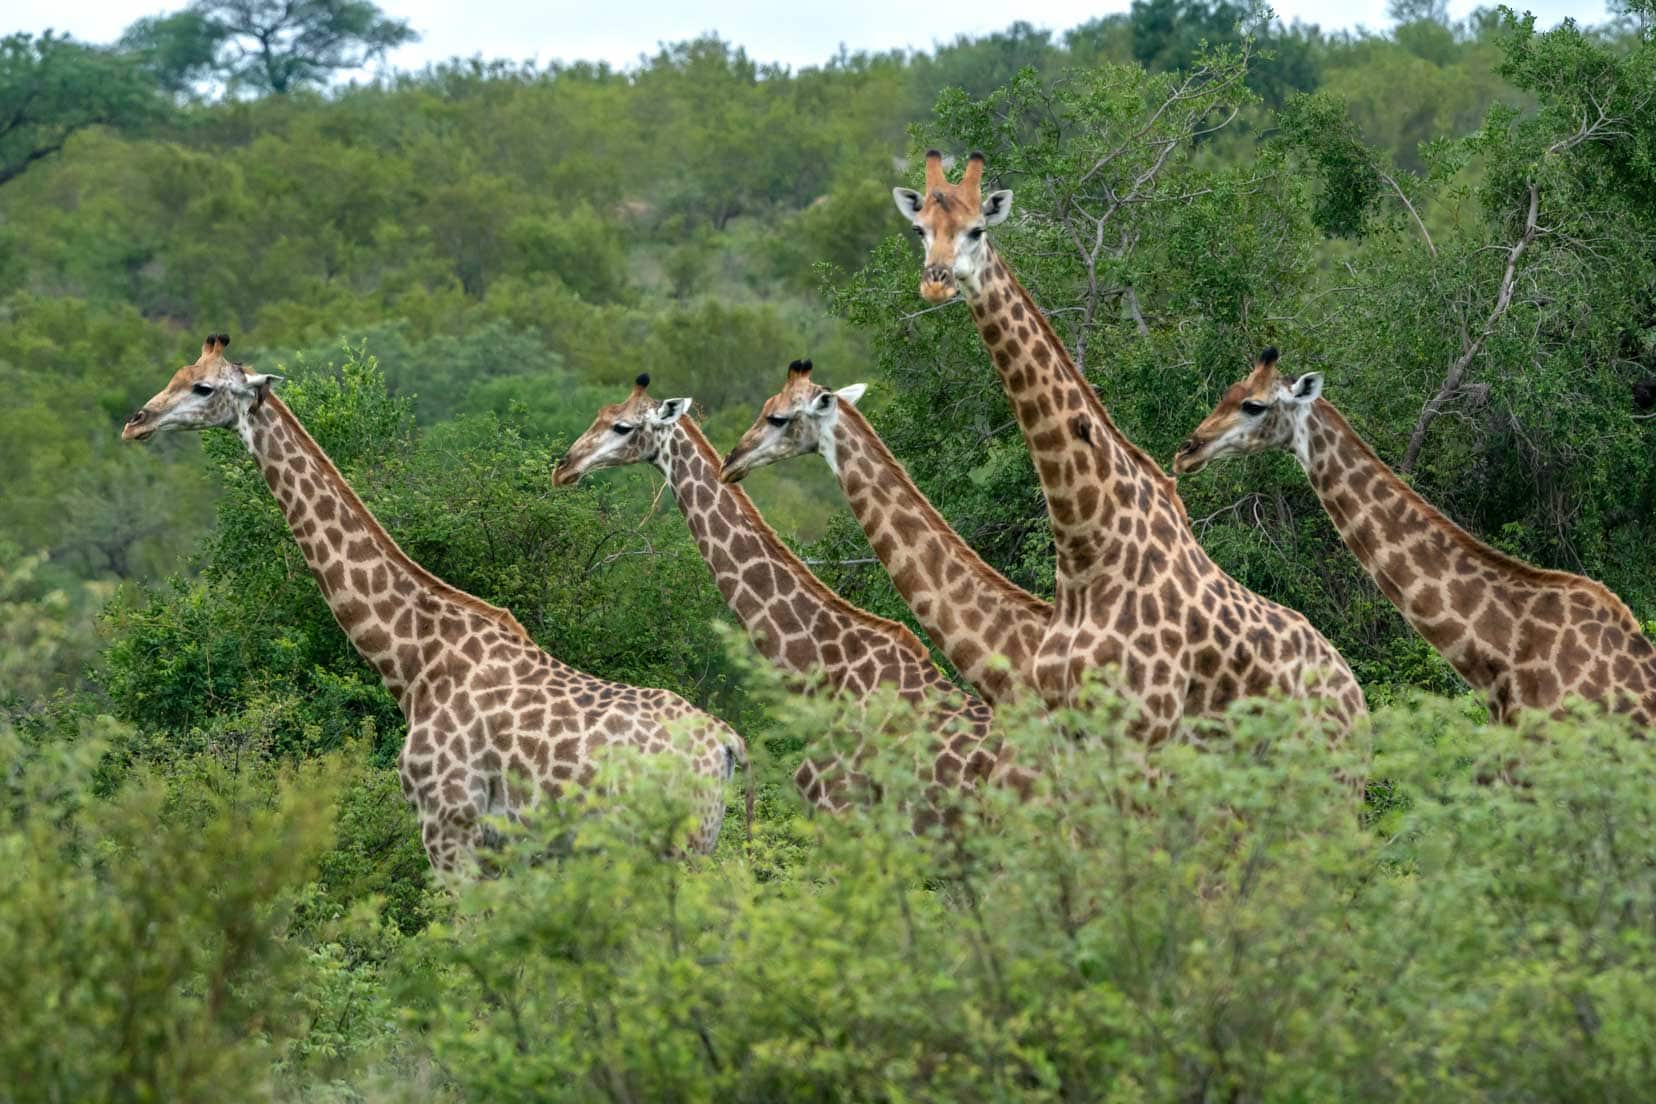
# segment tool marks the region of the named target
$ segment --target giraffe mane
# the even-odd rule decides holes
[[[1624,601],[1601,582],[1575,573],[1537,567],[1503,552],[1478,539],[1413,489],[1391,469],[1334,405],[1324,398],[1318,398],[1316,409],[1361,450],[1364,455],[1393,476],[1404,499],[1422,510],[1443,533],[1472,558],[1518,576],[1526,582],[1584,590],[1608,606],[1623,620],[1625,628],[1634,635],[1643,635],[1643,627]]]
[[[308,452],[349,509],[354,509],[363,520],[371,535],[383,541],[392,559],[415,578],[460,606],[485,616],[533,645],[533,638],[510,611],[486,602],[440,579],[408,556],[384,528],[297,417],[275,394],[271,392],[263,402],[294,432],[297,443]]]
[[[794,568],[797,583],[820,601],[841,610],[855,620],[892,637],[902,646],[927,663],[931,662],[930,654],[913,631],[907,626],[864,610],[845,599],[820,580],[771,527],[739,485],[720,484],[728,491],[761,540],[770,544],[776,554]],[[695,449],[717,474],[723,469],[719,455],[691,418],[687,415],[677,422]]]
[[[1177,482],[1165,473],[1150,455],[1119,430],[1091,384],[1076,365],[1067,347],[1057,336],[1044,313],[1034,305],[1034,299],[1018,280],[1014,272],[996,253],[994,260],[1001,265],[1009,282],[1030,304],[1033,325],[1048,339],[1060,365],[1082,389],[1084,397],[1094,415],[1102,419],[1106,431],[1112,434],[1150,477],[1153,485],[1159,487],[1175,505],[1182,520],[1189,525],[1188,512],[1177,490]]]
[[[950,533],[959,543],[959,551],[969,570],[1002,593],[1004,597],[1018,601],[1028,609],[1050,616],[1052,605],[1009,581],[985,561],[953,528],[926,496],[921,493],[903,466],[860,411],[851,403],[841,403],[838,410],[839,418],[847,418],[863,432],[872,451],[888,464],[894,479],[914,492],[914,503],[912,508],[921,512],[926,522]]]

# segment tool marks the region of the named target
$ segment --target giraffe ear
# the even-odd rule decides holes
[[[857,383],[840,389],[834,393],[840,400],[851,405],[855,405],[867,390],[867,384]]]
[[[244,376],[246,386],[262,397],[268,395],[273,384],[286,381],[286,377],[282,375],[273,373],[249,373]]]
[[[246,387],[250,390],[253,396],[255,410],[259,407],[270,394],[273,384],[280,382],[285,382],[286,377],[275,373],[247,373],[244,378]]]
[[[986,225],[991,226],[997,225],[1005,220],[1009,215],[1012,207],[1013,193],[1010,189],[1002,189],[992,193],[983,200],[982,211]]]
[[[661,401],[648,417],[651,422],[660,425],[667,425],[676,421],[690,410],[694,400],[688,397],[681,397]]]
[[[1311,403],[1321,396],[1323,384],[1323,377],[1321,373],[1311,372],[1300,376],[1291,386],[1291,394],[1296,403]]]
[[[911,189],[896,186],[893,190],[893,196],[897,207],[904,216],[912,220],[918,216],[923,202],[923,197],[917,192]]]

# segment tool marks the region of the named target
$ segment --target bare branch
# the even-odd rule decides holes
[[[1506,264],[1496,301],[1479,332],[1469,339],[1466,331],[1462,329],[1463,353],[1450,367],[1437,392],[1424,406],[1411,433],[1399,471],[1405,474],[1413,470],[1429,427],[1459,390],[1466,371],[1495,330],[1510,307],[1516,283],[1518,263],[1530,245],[1540,233],[1538,225],[1539,185],[1531,183],[1528,190],[1528,210],[1522,234],[1508,251]]]
[[[1437,254],[1434,242],[1418,212],[1394,177],[1384,172],[1378,172],[1379,178],[1394,191],[1408,212],[1428,248],[1430,255],[1435,258]]]

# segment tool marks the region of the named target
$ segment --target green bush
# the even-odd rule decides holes
[[[1378,715],[1371,771],[1387,807],[1364,812],[1335,778],[1330,764],[1361,762],[1357,750],[1332,755],[1298,706],[1283,703],[1232,719],[1230,742],[1211,754],[1168,748],[1157,764],[1173,780],[1152,784],[1107,711],[1059,719],[1097,738],[1075,744],[1042,718],[1016,726],[1020,753],[1045,771],[1039,799],[1020,806],[1002,794],[967,809],[959,832],[914,838],[894,806],[836,821],[763,821],[753,853],[694,864],[660,862],[586,825],[559,819],[525,841],[508,878],[463,893],[455,920],[418,936],[403,966],[405,995],[437,1061],[468,1099],[1019,1100],[1641,1099],[1656,1052],[1656,869],[1656,755],[1611,722],[1590,720],[1493,730],[1431,703]],[[779,866],[769,849],[802,832],[810,845]],[[906,776],[900,757],[874,769],[900,789]],[[546,839],[576,840],[547,862]],[[794,715],[809,729],[821,715],[803,706]],[[1503,771],[1522,785],[1480,782]]]
[[[298,994],[306,983],[305,950],[287,935],[296,902],[332,837],[331,808],[338,791],[338,768],[319,762],[280,776],[259,777],[208,766],[184,795],[158,776],[137,777],[107,801],[90,800],[90,776],[99,741],[29,747],[10,729],[0,729],[0,761],[7,762],[4,817],[0,822],[0,1096],[12,1101],[193,1100],[254,1099],[268,1095],[271,1062],[306,1026]]]

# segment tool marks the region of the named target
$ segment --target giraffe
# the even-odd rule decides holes
[[[164,431],[233,427],[248,448],[276,499],[335,618],[357,651],[375,668],[407,720],[408,734],[398,762],[402,790],[418,811],[428,859],[441,876],[461,874],[474,856],[485,814],[518,815],[532,803],[534,791],[517,784],[519,775],[550,795],[591,778],[598,754],[614,746],[677,755],[686,770],[711,781],[688,846],[708,853],[716,843],[725,807],[721,783],[748,761],[745,743],[731,728],[668,691],[632,687],[592,677],[541,651],[511,613],[444,583],[412,561],[383,529],[320,447],[271,388],[282,376],[255,373],[223,356],[228,334],[209,335],[196,362],[179,369],[165,388],[127,419],[121,437],[141,441]]]
[[[940,735],[927,784],[962,787],[1005,775],[1007,768],[990,733],[992,714],[983,702],[961,691],[937,669],[920,640],[906,627],[854,607],[821,582],[764,521],[744,491],[722,481],[719,456],[688,414],[690,398],[652,399],[647,375],[640,375],[625,401],[601,408],[590,428],[574,443],[552,472],[554,485],[571,486],[591,471],[645,462],[660,470],[680,507],[695,542],[720,591],[761,654],[809,688],[817,678],[828,692],[856,699],[888,686]],[[795,783],[812,807],[837,812],[850,806],[845,783],[857,776],[853,766],[828,759],[808,759],[796,772]]]
[[[1121,690],[1138,708],[1135,733],[1153,745],[1177,733],[1199,738],[1187,719],[1220,714],[1236,699],[1273,692],[1325,701],[1330,721],[1342,732],[1367,713],[1362,691],[1342,656],[1303,616],[1252,593],[1225,574],[1203,551],[1191,530],[1174,481],[1121,434],[1037,306],[987,240],[986,230],[1009,216],[1013,193],[1004,190],[981,195],[982,154],[972,154],[959,184],[949,184],[937,150],[926,156],[926,194],[894,188],[895,203],[925,244],[921,295],[941,304],[963,292],[1035,462],[1051,521],[1057,555],[1054,612],[1035,658],[1036,688],[1050,705],[1071,703],[1087,672],[1119,664]]]
[[[1624,603],[1602,584],[1579,575],[1536,568],[1478,541],[1404,483],[1321,394],[1323,381],[1319,372],[1289,378],[1279,374],[1275,348],[1262,352],[1249,376],[1229,388],[1215,409],[1180,447],[1173,464],[1176,474],[1195,474],[1215,458],[1278,449],[1293,451],[1345,544],[1413,628],[1433,646],[1475,690],[1485,693],[1494,720],[1509,724],[1521,708],[1557,713],[1572,694],[1629,714],[1642,726],[1656,725],[1656,650]]]
[[[853,512],[905,602],[957,670],[992,706],[1006,702],[1033,685],[1033,661],[1053,610],[1050,604],[1016,586],[982,560],[921,492],[869,422],[855,407],[865,388],[859,383],[834,392],[812,380],[810,360],[790,363],[785,388],[764,403],[759,416],[724,462],[724,480],[733,484],[758,467],[804,453],[819,452],[834,473]]]

